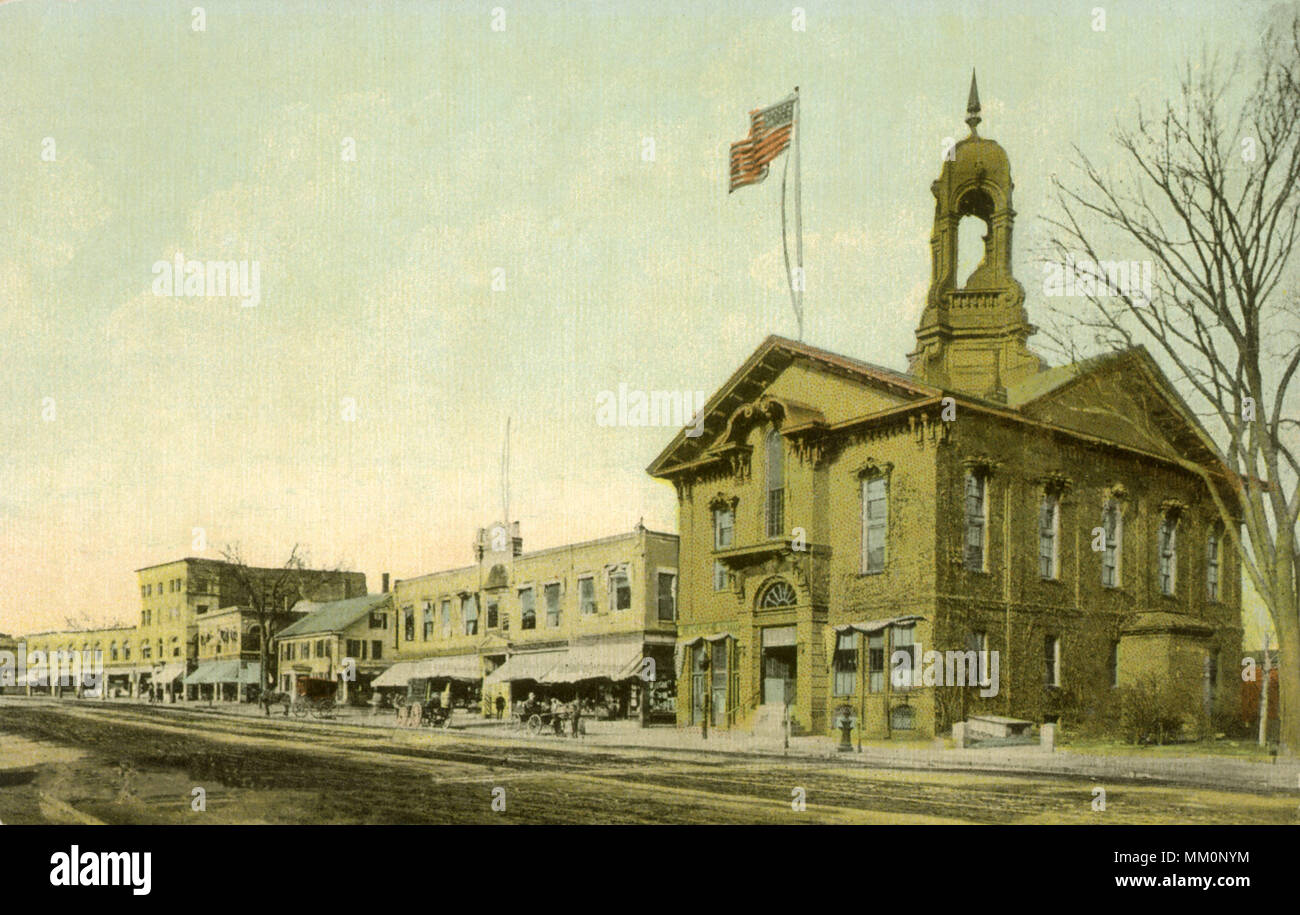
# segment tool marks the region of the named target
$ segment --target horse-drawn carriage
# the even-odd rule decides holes
[[[517,730],[527,730],[533,737],[550,729],[558,734],[570,732],[574,711],[572,704],[564,704],[554,708],[539,702],[530,703],[525,701],[517,703],[512,713],[512,726]]]
[[[315,718],[324,719],[333,717],[336,706],[335,696],[338,689],[338,682],[323,678],[299,677],[296,681],[296,694],[292,704],[292,710],[295,717],[303,718],[309,714]]]
[[[405,728],[434,727],[449,728],[452,710],[451,706],[443,704],[442,695],[434,686],[432,678],[414,678],[409,680],[406,695],[395,697],[394,702],[396,709],[396,726]]]

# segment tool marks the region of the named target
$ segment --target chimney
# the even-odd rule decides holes
[[[389,593],[389,587],[390,577],[388,572],[384,572],[382,575],[382,593]]]

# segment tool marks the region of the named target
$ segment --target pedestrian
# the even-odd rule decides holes
[[[572,737],[576,739],[580,736],[581,728],[580,724],[581,718],[581,708],[582,704],[580,696],[576,696],[573,703],[572,726]]]
[[[503,717],[503,714],[506,702],[502,695],[498,694],[495,699],[496,718],[500,721]]]

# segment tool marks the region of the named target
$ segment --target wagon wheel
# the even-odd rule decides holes
[[[302,718],[307,716],[309,709],[306,700],[300,697],[293,702],[292,707],[293,712],[296,717]]]
[[[538,714],[534,714],[528,719],[527,726],[529,733],[535,736],[541,732],[543,726],[542,717]]]

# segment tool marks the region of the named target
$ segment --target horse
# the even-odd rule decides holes
[[[274,705],[283,705],[283,717],[288,717],[293,700],[293,698],[288,692],[275,691],[271,690],[269,691],[263,691],[260,696],[258,702],[265,710],[266,715],[269,717],[271,713],[271,707]]]

